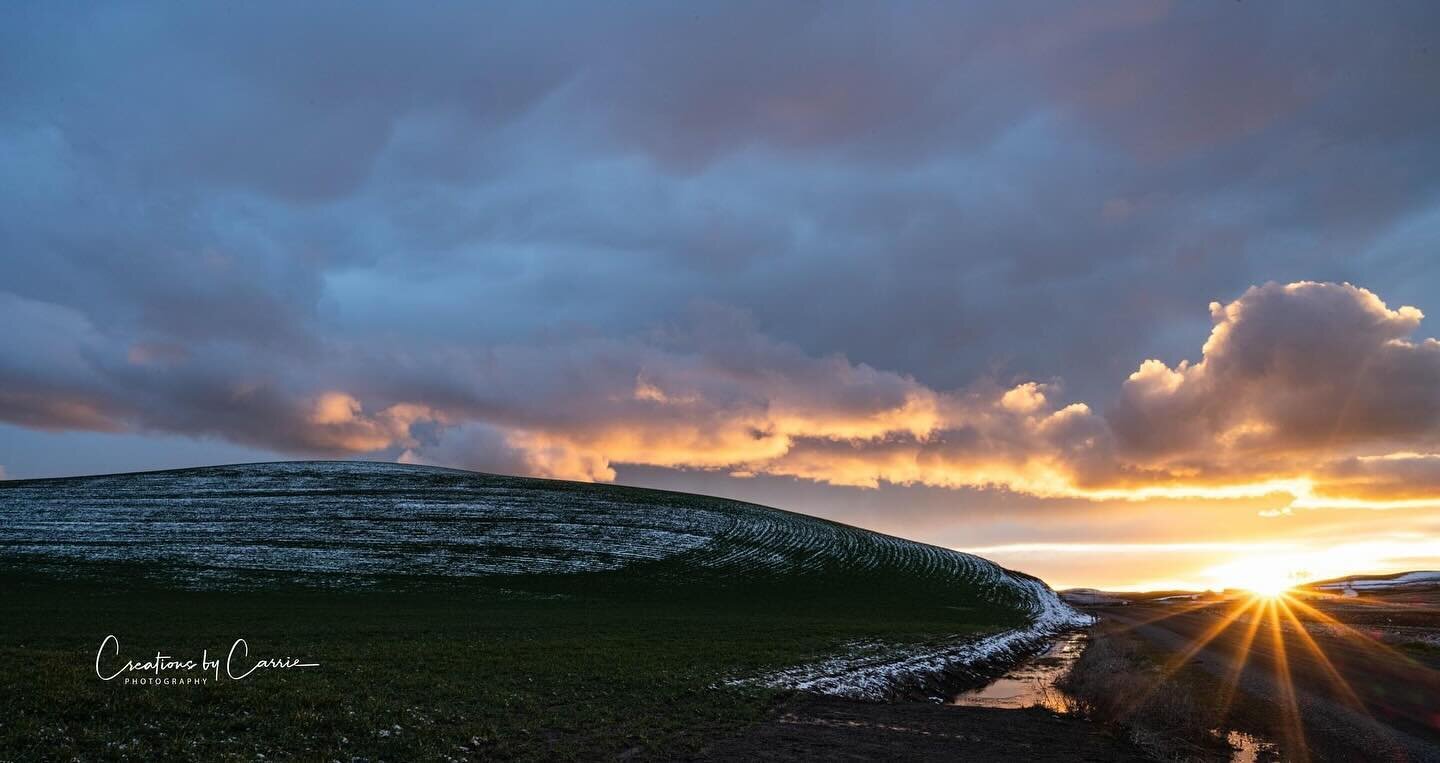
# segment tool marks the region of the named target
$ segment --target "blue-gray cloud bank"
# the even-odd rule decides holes
[[[1433,3],[1182,4],[1116,2],[1090,6],[709,4],[9,4],[0,23],[0,413],[8,438],[55,430],[198,437],[286,455],[363,455],[608,480],[624,465],[791,477],[847,485],[906,483],[1092,497],[1290,492],[1307,505],[1411,505],[1439,494],[1437,351],[1419,321],[1440,309],[1434,242],[1440,231],[1439,13]],[[1271,392],[1299,388],[1304,405]]]

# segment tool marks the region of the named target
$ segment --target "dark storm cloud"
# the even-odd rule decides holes
[[[756,469],[864,484],[942,472],[1045,491],[1146,480],[1165,464],[1136,455],[1142,447],[1188,453],[1216,432],[1187,413],[1177,426],[1193,443],[1152,443],[1129,422],[1136,402],[1118,383],[1145,357],[1175,364],[1205,338],[1204,305],[1267,281],[1355,281],[1434,313],[1435,260],[1407,255],[1430,238],[1440,179],[1440,102],[1432,96],[1440,55],[1425,36],[1438,20],[1431,4],[1222,5],[1115,2],[1086,9],[805,4],[455,5],[10,5],[0,26],[0,330],[0,418],[28,427],[199,433],[293,453],[369,452],[605,478],[617,463]],[[873,439],[888,468],[860,459],[847,478],[832,470],[852,438]],[[1000,400],[1024,381],[1061,379],[1034,409],[1006,408]]]

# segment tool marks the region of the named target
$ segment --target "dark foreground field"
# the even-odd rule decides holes
[[[810,659],[857,635],[907,641],[925,630],[954,635],[954,621],[916,622],[911,612],[872,606],[842,616],[829,609],[761,602],[740,606],[520,594],[497,590],[405,591],[266,590],[262,591],[185,591],[159,587],[110,566],[106,581],[64,582],[10,571],[0,582],[0,760],[331,760],[646,759],[747,760],[1124,761],[1145,759],[1138,748],[1103,726],[1037,709],[1021,711],[949,707],[922,700],[867,702],[723,683],[724,679]],[[225,654],[238,636],[247,639],[252,657],[238,660],[241,670],[258,658],[291,657],[320,664],[316,669],[261,670],[241,680],[211,677],[204,685],[132,685],[96,677],[96,652],[110,633],[120,638],[120,658],[103,652],[103,670],[111,673],[124,660]]]
[[[415,759],[687,757],[765,717],[785,693],[774,689],[717,685],[724,680],[813,658],[856,636],[914,638],[918,632],[955,633],[954,621],[917,622],[911,612],[894,626],[882,607],[841,613],[796,605],[726,606],[560,596],[547,598],[476,589],[439,592],[251,591],[180,591],[149,587],[121,574],[106,582],[62,583],[10,574],[0,584],[0,759],[257,759]],[[226,653],[236,638],[246,638],[253,657],[293,657],[320,664],[318,668],[260,671],[240,681],[212,678],[207,685],[134,685],[98,680],[95,654],[108,634],[119,637],[122,659],[148,659],[157,651],[180,659]],[[105,654],[106,671],[120,663]]]
[[[1003,663],[1080,618],[1039,581],[975,557],[774,509],[698,496],[375,464],[304,463],[256,465],[79,479],[0,484],[0,759],[423,760],[754,757],[746,745],[794,706],[799,688],[874,699],[924,695]],[[162,679],[208,677],[206,684],[133,684],[124,679],[155,677],[153,668],[102,681],[96,669],[111,675],[128,660],[223,658],[241,637],[249,644],[240,671],[260,659],[288,658],[316,666],[264,669],[238,680],[183,666],[161,667]]]
[[[1347,598],[1294,595],[1273,601],[1261,599],[1194,603],[1157,603],[1097,608],[1102,620],[1091,647],[1077,665],[1067,687],[1080,694],[1098,720],[1128,725],[1137,737],[1172,755],[1213,756],[1217,748],[1202,737],[1211,729],[1238,730],[1273,740],[1284,760],[1440,761],[1440,650],[1425,641],[1440,638],[1440,590]]]

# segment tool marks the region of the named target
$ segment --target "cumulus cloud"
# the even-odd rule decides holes
[[[1147,360],[1125,381],[1118,403],[1108,415],[1125,458],[1178,475],[1234,481],[1254,476],[1310,478],[1318,482],[1320,493],[1355,488],[1360,476],[1423,472],[1431,461],[1393,455],[1435,451],[1440,434],[1440,343],[1433,338],[1413,339],[1424,315],[1412,306],[1389,307],[1375,293],[1347,284],[1301,282],[1253,287],[1230,304],[1211,304],[1213,329],[1198,362],[1182,361],[1173,368],[1158,360]]]
[[[751,333],[688,356],[643,353],[630,359],[635,372],[610,392],[586,398],[584,422],[515,423],[509,434],[488,437],[489,453],[500,443],[531,473],[582,479],[611,479],[615,464],[730,470],[737,475],[772,474],[842,485],[874,487],[883,483],[1002,488],[1035,495],[1104,498],[1175,496],[1242,496],[1291,491],[1300,506],[1374,506],[1440,499],[1440,454],[1432,454],[1440,428],[1440,342],[1411,339],[1423,316],[1414,307],[1388,307],[1375,293],[1347,284],[1299,282],[1253,287],[1229,304],[1211,304],[1213,328],[1197,362],[1147,360],[1123,383],[1116,403],[1104,413],[1065,398],[1058,383],[1023,382],[1009,387],[985,380],[960,391],[934,391],[909,379],[838,358],[810,358]]]
[[[1214,328],[1197,363],[1182,362],[1173,369],[1156,360],[1147,361],[1129,378],[1112,419],[1127,443],[1151,455],[1216,446],[1245,459],[1257,454],[1336,448],[1390,439],[1423,442],[1434,437],[1440,417],[1440,344],[1433,340],[1410,341],[1423,316],[1415,307],[1389,308],[1377,295],[1354,286],[1303,282],[1257,286],[1229,305],[1211,304]]]
[[[306,439],[301,443],[302,447],[343,452],[363,452],[416,445],[411,429],[417,424],[430,422],[444,423],[445,417],[426,406],[412,403],[393,404],[372,416],[364,414],[362,403],[350,394],[331,390],[323,393],[314,399],[307,422],[313,426],[305,430]]]

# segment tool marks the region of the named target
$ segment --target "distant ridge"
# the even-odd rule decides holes
[[[1319,590],[1375,590],[1430,587],[1440,585],[1440,571],[1425,571],[1421,570],[1381,575],[1354,575],[1309,583],[1301,587]]]

